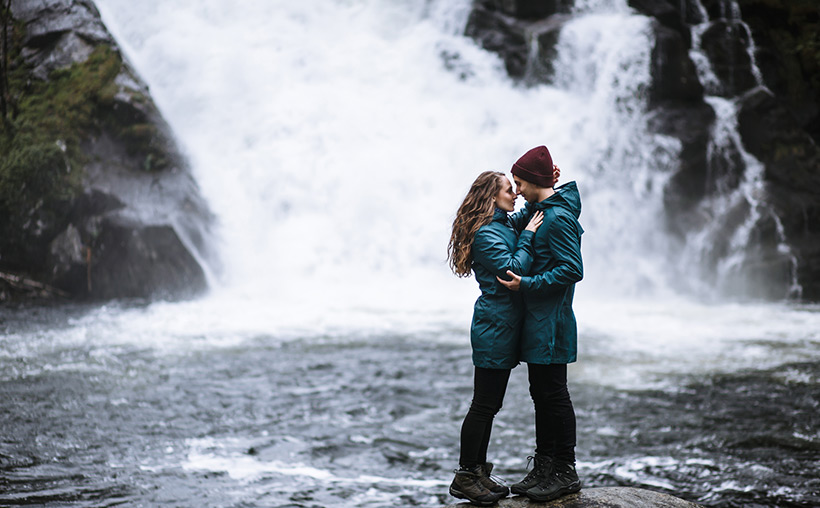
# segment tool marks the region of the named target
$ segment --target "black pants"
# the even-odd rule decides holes
[[[536,453],[550,456],[569,463],[575,464],[576,428],[576,422],[574,410],[567,387],[567,364],[542,365],[538,364],[528,364],[530,391],[535,407],[536,445]]]
[[[536,453],[551,456],[571,463],[575,463],[576,428],[575,415],[567,387],[567,367],[563,364],[550,365],[528,364],[530,391],[535,407],[536,419]],[[510,369],[488,369],[475,367],[473,401],[461,427],[461,448],[459,464],[463,467],[471,467],[485,463],[494,418],[502,406],[510,374]]]
[[[490,369],[475,367],[473,400],[461,428],[461,448],[459,466],[472,468],[477,465],[486,463],[486,457],[494,418],[497,413],[501,409],[511,370],[507,369]]]

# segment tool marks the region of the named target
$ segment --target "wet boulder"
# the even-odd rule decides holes
[[[715,119],[715,113],[711,106],[701,101],[690,103],[677,103],[669,102],[650,111],[648,118],[648,126],[651,131],[674,137],[680,141],[680,149],[678,165],[664,190],[664,201],[668,224],[672,231],[681,235],[695,227],[700,226],[697,214],[692,214],[694,209],[708,193],[710,186],[708,148],[711,136],[711,128]]]
[[[506,498],[499,501],[496,506],[503,508],[549,507],[556,508],[696,508],[700,505],[669,495],[642,489],[627,487],[604,487],[598,488],[582,489],[579,493],[566,496],[548,503],[535,503],[522,496]],[[470,506],[466,503],[448,505],[448,508],[454,508],[458,506]]]
[[[16,19],[26,21],[26,44],[22,51],[22,57],[32,68],[31,72],[34,77],[45,81],[52,71],[69,66],[74,62],[86,60],[96,45],[101,43],[112,44],[113,40],[102,22],[92,1],[88,0],[65,1],[61,0],[46,0],[38,2],[23,0],[12,0],[12,11]]]
[[[481,3],[487,8],[491,10],[496,10],[513,17],[525,19],[540,19],[561,12],[568,12],[574,2],[573,0],[486,0]]]
[[[628,5],[640,13],[655,19],[663,26],[671,29],[680,35],[687,49],[691,46],[691,32],[687,23],[686,13],[682,13],[679,4],[674,4],[666,0],[628,0]]]
[[[701,47],[711,63],[711,67],[719,81],[719,86],[712,92],[725,97],[732,97],[742,93],[756,86],[757,81],[753,73],[752,62],[749,50],[751,41],[749,31],[743,22],[733,20],[720,19],[710,23],[708,27],[701,36]]]
[[[652,81],[649,94],[650,107],[666,101],[702,101],[704,90],[698,77],[696,68],[689,55],[689,49],[687,41],[682,37],[679,31],[668,27],[657,21],[653,21],[652,26],[654,37],[654,44],[651,55],[651,69]]]
[[[528,19],[524,16],[516,16],[509,13],[510,9],[504,10],[495,8],[491,5],[477,4],[471,11],[465,31],[466,35],[476,40],[484,49],[496,53],[502,58],[507,72],[510,77],[522,80],[530,84],[550,82],[554,70],[552,63],[555,57],[555,49],[562,26],[571,18],[566,14],[556,14],[554,9],[536,19]]]
[[[508,74],[512,77],[519,78],[524,76],[527,66],[529,47],[525,32],[521,24],[516,18],[502,12],[478,4],[471,11],[464,34],[474,39],[485,49],[499,55],[502,59]]]

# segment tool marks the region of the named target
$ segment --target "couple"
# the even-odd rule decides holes
[[[580,245],[583,230],[578,222],[581,207],[579,194],[574,181],[555,188],[559,173],[546,146],[539,146],[525,153],[511,168],[517,191],[503,173],[488,171],[478,176],[457,212],[448,249],[449,262],[455,274],[464,277],[474,272],[482,293],[475,304],[471,330],[472,359],[475,367],[473,400],[461,428],[460,466],[450,487],[450,494],[480,506],[491,505],[512,492],[540,502],[551,500],[580,490],[581,485],[575,470],[576,421],[567,386],[567,364],[576,361],[577,341],[576,324],[572,306],[575,283],[582,279],[583,273]],[[536,445],[533,468],[524,479],[508,488],[491,480],[492,465],[486,457],[494,417],[501,408],[511,370],[520,361],[527,362],[530,391],[535,407]],[[518,193],[527,200],[524,210],[512,214]]]

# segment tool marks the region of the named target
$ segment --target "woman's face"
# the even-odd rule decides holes
[[[515,208],[516,193],[514,191],[511,183],[508,178],[504,176],[499,176],[501,188],[495,197],[495,206],[500,209],[507,212],[512,212]]]

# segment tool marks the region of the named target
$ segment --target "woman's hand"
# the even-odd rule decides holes
[[[530,231],[534,233],[540,226],[543,220],[543,216],[544,216],[543,212],[539,210],[534,213],[529,222],[525,228],[525,230]]]

